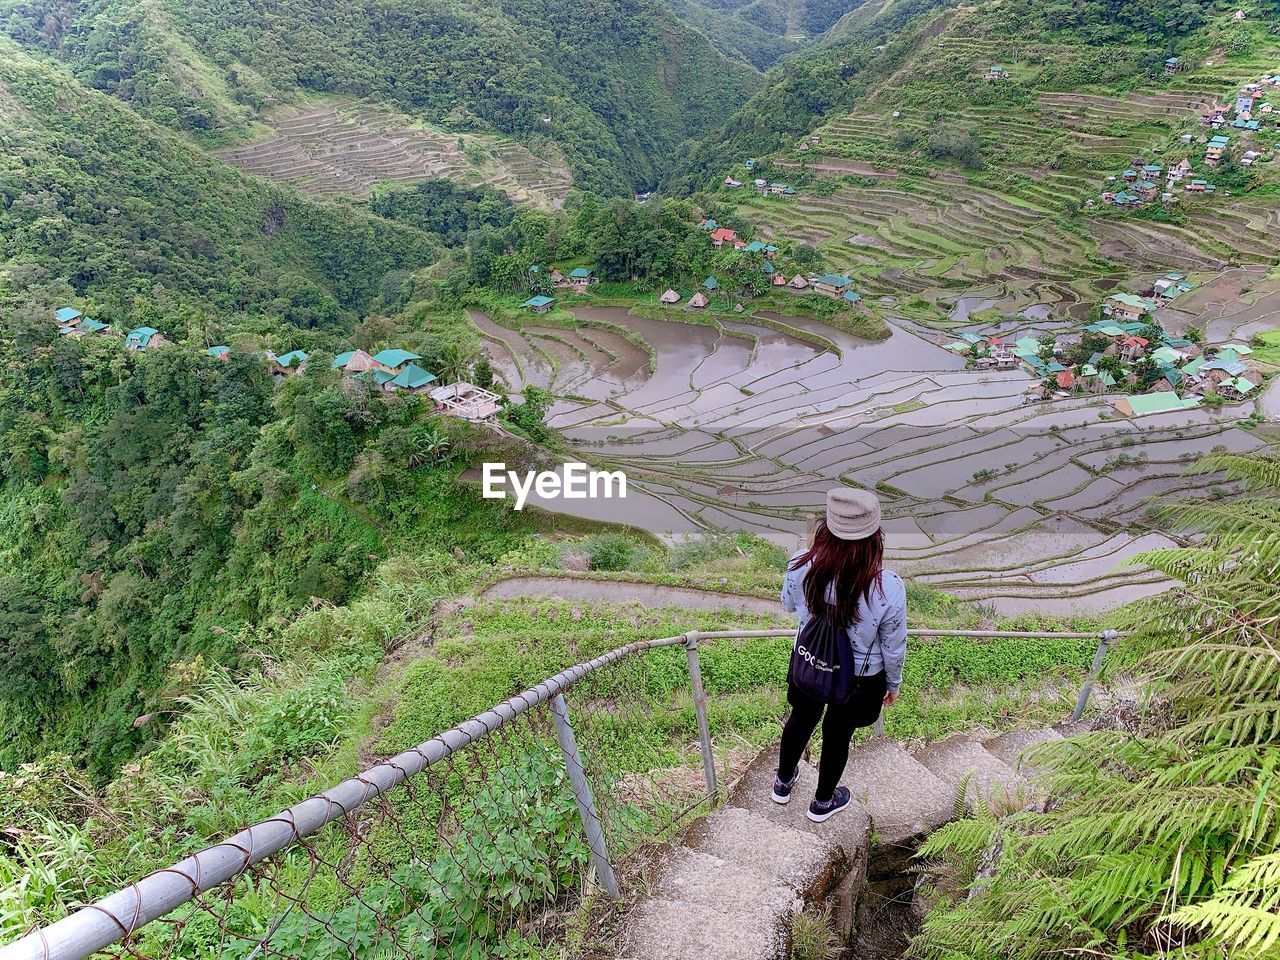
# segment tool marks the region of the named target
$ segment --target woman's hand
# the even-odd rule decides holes
[[[885,693],[883,700],[883,705],[886,707],[890,707],[897,701],[899,694],[895,691],[891,691]]]

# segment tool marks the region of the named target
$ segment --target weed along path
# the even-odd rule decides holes
[[[877,489],[884,500],[890,562],[899,572],[1009,614],[1029,609],[1102,610],[1162,589],[1167,582],[1150,569],[1125,563],[1142,549],[1170,544],[1148,507],[1153,496],[1231,485],[1219,478],[1185,477],[1189,462],[1212,451],[1250,451],[1265,445],[1261,435],[1236,427],[1252,408],[1197,409],[1130,419],[1119,417],[1106,396],[1076,395],[1033,404],[1023,402],[1033,377],[1019,370],[971,370],[933,334],[895,322],[886,340],[867,341],[812,319],[774,315],[669,314],[667,319],[647,318],[613,307],[574,309],[580,325],[571,329],[540,327],[534,317],[518,332],[473,315],[496,367],[514,390],[528,383],[548,387],[557,397],[548,419],[588,462],[628,474],[627,500],[532,500],[542,508],[641,528],[672,541],[705,530],[745,530],[793,548],[832,485],[849,484]],[[599,581],[583,582],[589,591],[620,590]]]

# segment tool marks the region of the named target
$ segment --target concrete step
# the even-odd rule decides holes
[[[962,732],[924,746],[915,751],[914,757],[950,788],[952,798],[958,797],[961,789],[965,788],[965,803],[971,806],[980,798],[999,814],[1020,807],[1025,803],[1028,793],[1025,781],[1006,763],[984,749],[983,744]]]
[[[687,901],[647,899],[638,904],[629,917],[623,937],[622,957],[638,960],[781,960],[786,956],[788,939],[785,918],[775,916],[772,911],[760,907],[729,913],[713,907]]]
[[[695,823],[686,834],[684,847],[674,849],[663,867],[649,895],[628,913],[620,942],[621,956],[660,960],[773,960],[784,957],[790,916],[803,905],[806,897],[819,898],[827,895],[844,855],[838,846],[814,834],[776,823],[742,808],[725,805]]]
[[[685,846],[749,869],[805,892],[822,883],[838,854],[836,845],[828,839],[772,821],[741,807],[723,806],[694,825],[686,835]]]
[[[833,874],[834,886],[829,894],[835,928],[847,938],[852,937],[856,926],[858,907],[864,893],[869,868],[872,827],[870,815],[862,803],[853,803],[849,809],[822,823],[815,823],[807,818],[807,809],[817,786],[817,770],[811,765],[802,761],[790,803],[783,805],[775,803],[771,798],[778,760],[777,745],[764,750],[748,768],[730,793],[729,802],[783,826],[815,835],[836,846],[840,855],[834,863],[838,872]]]
[[[1017,771],[1026,766],[1023,754],[1030,749],[1043,743],[1057,741],[1064,738],[1056,729],[1041,729],[1016,730],[985,740],[983,746],[985,750]]]
[[[943,782],[897,743],[881,735],[855,746],[842,781],[852,792],[854,799],[864,803],[872,819],[877,840],[882,844],[906,844],[917,840],[953,818],[955,790]]]

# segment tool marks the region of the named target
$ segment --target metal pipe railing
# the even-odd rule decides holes
[[[660,648],[683,645],[687,655],[708,798],[718,795],[713,751],[698,655],[699,642],[726,639],[778,638],[795,636],[794,629],[690,631],[681,635],[631,643],[567,669],[484,712],[321,793],[317,794],[104,898],[0,948],[0,960],[80,960],[128,936],[143,926],[248,870],[253,865],[323,828],[545,702],[549,705],[599,882],[609,896],[618,897],[617,883],[606,855],[600,822],[573,735],[562,693],[583,678],[633,654]],[[908,636],[924,639],[941,637],[1000,638],[1099,638],[1100,642],[1073,716],[1079,720],[1099,674],[1109,645],[1119,636],[1114,630],[1097,633],[908,629]]]

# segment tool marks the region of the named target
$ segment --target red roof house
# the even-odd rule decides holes
[[[1062,370],[1056,374],[1056,381],[1060,389],[1069,390],[1074,386],[1075,378],[1070,370]]]
[[[713,246],[720,249],[725,243],[732,243],[736,238],[736,231],[726,228],[717,228],[710,235]]]

